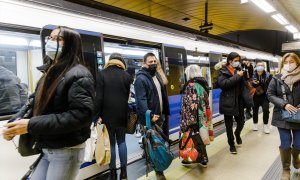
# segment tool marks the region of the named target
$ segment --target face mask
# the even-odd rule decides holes
[[[237,67],[241,64],[238,62],[234,62],[233,61],[232,66],[236,68]]]
[[[157,64],[153,64],[149,65],[149,69],[148,67],[147,70],[150,74],[152,76],[154,76],[156,72]]]
[[[62,51],[62,47],[63,46],[59,45],[58,50],[57,49],[57,42],[53,41],[52,42],[51,40],[47,42],[45,46],[46,55],[50,57],[53,61],[55,58],[55,54],[57,59],[58,56],[59,57]],[[57,56],[56,54],[56,50],[57,52]]]
[[[264,71],[264,67],[262,66],[257,66],[256,68],[257,72],[263,72]]]
[[[293,64],[285,64],[283,67],[283,69],[289,72],[290,72],[296,69],[297,67],[296,63],[291,63]]]

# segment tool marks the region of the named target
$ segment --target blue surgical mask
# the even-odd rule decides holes
[[[233,61],[232,66],[236,68],[237,67],[239,67],[240,63],[241,62],[234,62]]]
[[[46,43],[45,47],[46,55],[50,57],[53,61],[55,58],[56,50],[57,52],[56,58],[59,57],[62,51],[62,47],[64,46],[59,45],[58,50],[57,47],[58,43],[56,41],[52,41],[50,40]]]
[[[258,72],[261,72],[265,70],[266,69],[262,66],[257,66],[256,69]]]

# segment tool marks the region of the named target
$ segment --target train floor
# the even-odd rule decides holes
[[[259,131],[252,131],[253,126],[252,119],[246,121],[242,134],[243,143],[241,146],[237,146],[238,153],[235,155],[230,153],[227,141],[227,137],[223,127],[216,127],[217,135],[215,139],[211,144],[207,146],[207,150],[209,159],[208,167],[204,168],[199,165],[195,165],[188,167],[182,165],[178,156],[174,159],[170,167],[165,171],[165,175],[168,180],[191,180],[193,179],[208,180],[279,180],[281,175],[282,169],[280,160],[278,147],[280,142],[277,128],[271,126],[271,133],[266,135],[263,131],[262,114],[260,113],[259,117],[260,121],[259,126]],[[154,171],[148,174],[148,177],[145,176],[146,168],[144,159],[128,165],[128,179],[132,180],[136,179],[141,180],[156,180]],[[95,180],[102,180],[109,179],[109,172],[105,173],[90,179]],[[300,180],[300,175],[291,167],[292,180]],[[171,149],[175,155],[178,155],[178,145],[174,145]],[[223,133],[219,133],[223,130]]]

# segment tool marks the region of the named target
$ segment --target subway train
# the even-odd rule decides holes
[[[230,52],[235,51],[255,64],[256,59],[263,60],[267,66],[267,70],[274,74],[277,70],[280,57],[264,52],[211,38],[170,29],[128,18],[91,8],[67,2],[62,2],[58,5],[50,2],[46,3],[41,3],[34,1],[0,1],[0,65],[9,69],[17,75],[23,83],[27,84],[30,92],[34,91],[37,82],[41,74],[35,67],[42,65],[43,61],[45,41],[52,30],[58,25],[67,26],[75,29],[81,34],[83,42],[84,56],[95,73],[102,69],[110,54],[117,51],[123,55],[128,65],[128,72],[133,75],[141,68],[143,56],[148,52],[153,52],[160,61],[167,76],[169,83],[167,87],[171,114],[168,121],[169,135],[172,140],[178,139],[179,126],[180,120],[181,99],[180,90],[185,82],[184,73],[184,68],[191,64],[198,64],[201,68],[202,74],[207,80],[211,88],[210,93],[210,101],[213,112],[213,124],[222,123],[223,116],[219,114],[219,100],[220,90],[215,85],[216,79],[218,72],[214,69],[214,65],[221,61],[226,61],[226,57]],[[127,135],[128,149],[128,162],[131,163],[142,157],[142,150],[138,142],[140,140],[134,135]],[[85,179],[105,171],[108,167],[99,167],[93,162],[82,164],[78,179]],[[24,174],[26,171],[26,167],[24,167]]]

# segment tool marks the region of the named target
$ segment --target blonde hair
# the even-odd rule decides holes
[[[197,65],[189,65],[185,70],[185,72],[187,80],[188,82],[191,78],[192,79],[196,77],[202,77],[202,75],[201,68]]]
[[[162,79],[164,85],[167,85],[168,84],[168,80],[162,68],[161,64],[159,60],[157,60],[157,69],[156,67],[157,71]]]
[[[279,67],[279,68],[280,73],[284,65],[284,61],[289,57],[293,58],[296,62],[296,63],[299,67],[300,63],[300,60],[297,54],[293,53],[287,53],[282,57]]]

